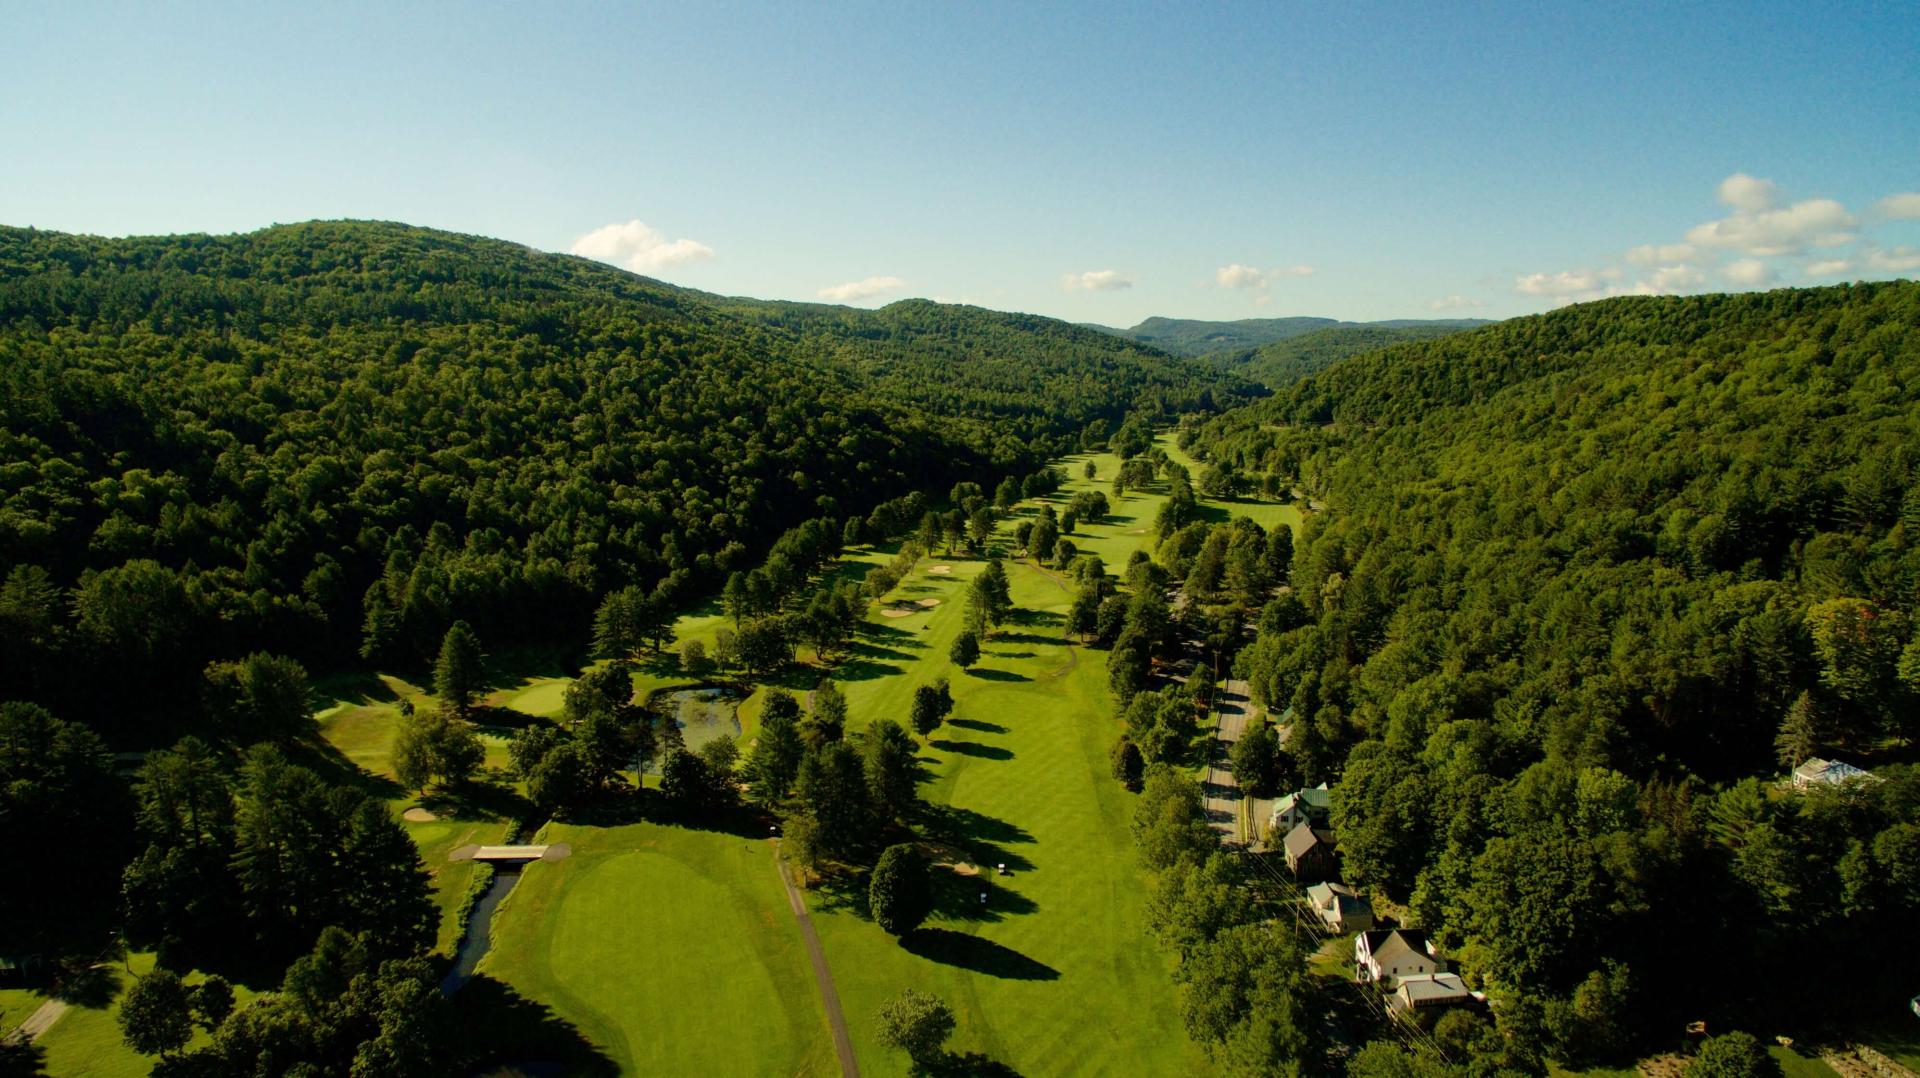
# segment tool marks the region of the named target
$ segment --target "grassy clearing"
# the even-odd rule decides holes
[[[576,853],[566,861],[529,866],[496,915],[492,949],[480,968],[573,1022],[628,1074],[837,1074],[837,1064],[806,956],[764,839],[639,823],[612,828],[553,825],[542,831],[541,842],[570,842]]]
[[[149,974],[155,965],[152,953],[134,953],[125,964],[111,963],[103,970],[112,983],[112,1004],[96,1008],[77,1006],[71,1007],[38,1042],[46,1050],[46,1072],[53,1076],[87,1076],[91,1078],[142,1078],[149,1074],[156,1059],[141,1055],[125,1046],[118,1021],[119,999],[134,977]],[[236,1009],[246,1006],[257,994],[242,985],[233,985]],[[206,1033],[197,1031],[189,1047],[200,1047],[209,1042]],[[193,973],[185,979],[191,984],[200,983],[204,975]]]

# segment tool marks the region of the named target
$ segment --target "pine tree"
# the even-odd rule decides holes
[[[1775,739],[1776,754],[1780,764],[1789,769],[1795,768],[1819,752],[1823,741],[1819,714],[1809,692],[1803,691],[1793,702],[1781,724]]]
[[[435,695],[463,716],[470,708],[475,697],[485,690],[486,682],[485,657],[477,637],[465,621],[456,621],[445,634],[434,671]]]

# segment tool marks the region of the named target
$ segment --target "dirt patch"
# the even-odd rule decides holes
[[[950,575],[952,572],[952,566],[948,565],[937,565],[929,568],[927,571],[929,575]]]
[[[572,853],[570,844],[564,843],[555,843],[547,846],[540,860],[549,862],[561,860],[567,858]]]
[[[403,814],[403,819],[409,822],[422,823],[433,822],[439,819],[437,815],[428,809],[416,806],[407,809]]]
[[[936,607],[943,604],[943,600],[939,598],[924,598],[916,601],[917,606],[924,609]]]
[[[481,847],[477,844],[468,844],[456,848],[450,851],[448,859],[454,862],[467,861],[472,860]]]

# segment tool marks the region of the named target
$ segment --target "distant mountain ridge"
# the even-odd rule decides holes
[[[1397,319],[1368,322],[1355,322],[1317,316],[1294,316],[1275,318],[1213,321],[1152,316],[1130,328],[1123,329],[1088,323],[1086,327],[1191,358],[1212,353],[1244,351],[1331,328],[1364,328],[1401,329],[1413,327],[1446,327],[1463,330],[1491,323],[1487,319]]]
[[[1416,323],[1406,324],[1337,325],[1276,341],[1251,351],[1213,353],[1204,358],[1222,368],[1280,391],[1348,358],[1406,343],[1429,340],[1464,332],[1477,327],[1440,323]]]

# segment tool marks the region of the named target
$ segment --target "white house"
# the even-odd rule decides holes
[[[1299,789],[1276,800],[1268,825],[1275,834],[1284,834],[1301,823],[1324,825],[1330,817],[1330,793],[1326,782],[1316,787]]]
[[[1362,982],[1378,982],[1391,987],[1404,977],[1430,975],[1444,971],[1444,963],[1437,956],[1423,931],[1407,929],[1362,931],[1355,939],[1355,979]]]

